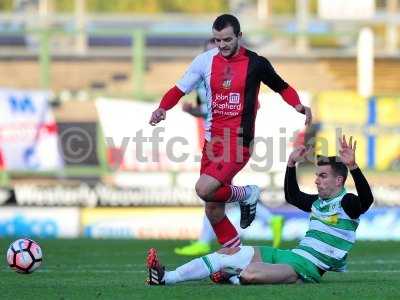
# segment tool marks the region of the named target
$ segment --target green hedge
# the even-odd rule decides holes
[[[106,0],[86,0],[88,11],[96,12],[127,13],[132,13],[136,12],[145,13],[174,12],[196,13],[207,12],[220,12],[228,10],[228,0],[215,0],[211,1],[207,0],[118,0],[114,1]],[[56,11],[69,12],[73,10],[74,1],[68,0],[56,0],[55,5]]]
[[[1,0],[0,3],[0,11],[10,11],[13,7],[13,0]]]
[[[88,12],[121,13],[153,13],[172,12],[195,13],[212,13],[225,12],[229,10],[229,0],[143,0],[86,0]],[[296,0],[288,0],[284,1],[280,0],[269,0],[271,8],[274,14],[286,14],[295,12],[295,8]],[[56,11],[61,12],[72,12],[74,8],[74,0],[52,0]],[[13,0],[0,0],[0,11],[10,11],[13,7]],[[317,0],[309,0],[310,10],[314,13],[317,9]],[[257,0],[248,0],[252,5],[256,5]]]
[[[271,4],[271,9],[274,14],[294,14],[295,12],[296,0],[288,0],[284,1],[280,0],[269,0]],[[318,0],[309,0],[309,9],[310,13],[314,14],[317,12],[318,4]]]

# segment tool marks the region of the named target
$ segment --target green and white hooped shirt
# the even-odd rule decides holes
[[[354,244],[356,236],[356,230],[359,224],[359,219],[352,219],[346,214],[341,205],[341,200],[347,192],[344,188],[336,197],[328,199],[323,199],[319,198],[312,204],[309,229],[304,237],[296,248],[291,250],[295,253],[307,259],[323,270],[341,272],[345,271],[347,254]]]

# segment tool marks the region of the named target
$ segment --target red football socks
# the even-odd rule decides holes
[[[240,246],[241,244],[240,238],[235,228],[226,216],[221,220],[221,221],[213,225],[212,226],[217,237],[218,241],[222,246],[223,247],[231,248]]]
[[[246,197],[246,187],[242,186],[236,186],[231,185],[227,186],[223,186],[218,189],[214,194],[213,200],[216,202],[235,202],[244,200]]]

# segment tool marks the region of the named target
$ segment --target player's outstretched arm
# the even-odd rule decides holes
[[[311,109],[301,103],[299,96],[295,89],[283,80],[276,72],[271,64],[266,58],[259,56],[258,59],[258,63],[260,70],[261,81],[264,83],[274,91],[280,94],[283,100],[296,109],[300,113],[305,114],[306,118],[305,123],[306,126],[310,126],[312,122],[312,116]]]
[[[154,126],[160,122],[161,121],[166,119],[166,111],[174,107],[185,93],[180,90],[177,86],[175,86],[169,90],[163,97],[158,108],[153,112],[149,122],[150,125]]]
[[[312,204],[319,196],[305,193],[300,190],[297,182],[296,171],[296,164],[299,162],[304,161],[306,157],[310,154],[311,150],[312,149],[308,149],[304,146],[300,146],[300,147],[292,151],[289,157],[286,171],[285,176],[284,186],[285,198],[287,202],[293,205],[306,212],[310,212]]]
[[[296,111],[306,116],[305,124],[307,127],[311,125],[312,121],[312,114],[311,109],[307,106],[303,105],[300,101],[299,95],[298,94],[295,89],[288,85],[287,87],[280,92],[281,97],[290,105],[294,107]]]

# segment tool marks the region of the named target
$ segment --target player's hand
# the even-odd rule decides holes
[[[295,106],[296,111],[298,111],[300,113],[305,114],[306,117],[305,124],[308,128],[312,123],[312,113],[310,107],[302,105],[303,104],[299,104]]]
[[[355,139],[353,144],[353,139],[352,135],[347,143],[346,138],[344,134],[339,140],[340,146],[339,154],[342,161],[350,170],[356,169],[358,167],[355,161],[356,140]]]
[[[193,107],[192,103],[184,102],[186,103],[183,103],[182,109],[184,112],[191,113],[193,109]]]
[[[297,164],[296,163],[305,161],[312,150],[312,147],[307,148],[303,145],[302,145],[297,148],[293,150],[289,156],[288,161],[288,165],[289,167],[293,167]]]
[[[165,109],[161,108],[157,108],[152,114],[151,118],[149,122],[150,125],[154,126],[160,122],[160,121],[165,120],[166,116],[166,112]]]

